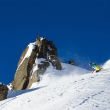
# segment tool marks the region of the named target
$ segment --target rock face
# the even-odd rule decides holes
[[[8,87],[6,85],[0,84],[0,101],[1,101],[7,98],[8,91]]]
[[[45,61],[41,61],[41,64],[36,65],[35,64],[33,68],[37,66],[38,68],[38,69],[30,73],[32,73],[31,76],[33,77],[30,77],[28,87],[29,89],[34,82],[39,82],[40,80],[40,76],[38,75],[43,75],[48,67],[50,66],[49,62]]]
[[[75,65],[74,59],[73,61],[72,59],[68,61],[68,64]]]
[[[12,83],[14,91],[15,90],[21,90],[25,89],[30,88],[33,83],[36,82],[40,81],[40,76],[38,75],[43,74],[44,74],[46,70],[50,65],[50,62],[57,70],[61,70],[62,68],[61,64],[57,56],[57,49],[53,43],[52,41],[48,41],[47,39],[40,37],[38,37],[35,43],[32,43],[28,45],[28,46],[23,53],[19,61],[17,70],[16,71],[13,83]]]

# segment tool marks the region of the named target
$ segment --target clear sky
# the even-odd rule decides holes
[[[67,60],[71,58],[75,59],[76,62],[80,62],[83,63],[91,61],[94,61],[98,63],[102,63],[109,59],[110,57],[110,4],[109,0],[0,0],[0,81],[4,83],[8,83],[12,81],[14,76],[18,61],[23,51],[28,44],[28,43],[33,42],[36,38],[36,34],[39,34],[47,37],[48,39],[53,40],[58,48],[59,52],[59,57],[63,60]]]

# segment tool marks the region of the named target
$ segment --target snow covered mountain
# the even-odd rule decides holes
[[[110,110],[110,96],[109,98],[110,90],[110,60],[109,60],[103,65],[103,69],[99,73],[93,74],[92,72],[82,68],[68,64],[62,63],[61,62],[58,58],[57,49],[53,43],[53,42],[41,37],[42,38],[38,37],[34,43],[30,43],[23,52],[19,61],[17,69],[15,75],[14,80],[13,80],[8,93],[8,98],[6,100],[0,101],[0,110]]]
[[[110,110],[110,65],[109,63],[105,63],[104,67],[109,67],[96,74],[92,74],[92,73],[84,69],[67,64],[62,64],[63,69],[60,71],[59,71],[55,69],[51,66],[47,69],[44,75],[42,75],[42,78],[40,82],[38,83],[34,83],[30,89],[26,90],[21,90],[16,92],[10,91],[8,95],[8,99],[5,100],[0,102],[0,110]]]
[[[48,67],[51,65],[57,70],[62,70],[62,66],[60,60],[58,59],[57,50],[57,49],[53,42],[48,40],[48,39],[42,37],[38,37],[34,43],[30,43],[23,52],[18,63],[18,65],[17,69],[15,73],[14,80],[12,82],[12,86],[13,90],[22,90],[27,89],[31,87],[33,83],[41,81],[40,80],[40,79],[39,75],[44,74]]]

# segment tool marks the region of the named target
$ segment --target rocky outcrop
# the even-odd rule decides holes
[[[3,99],[7,99],[8,89],[8,87],[6,85],[2,84],[0,84],[0,101],[5,100]]]
[[[28,79],[29,76],[27,72],[27,70],[28,62],[29,58],[26,58],[21,65],[17,70],[15,74],[15,77],[13,83],[12,81],[13,89],[16,90],[20,90],[25,89],[29,81],[29,77]]]
[[[72,59],[68,61],[68,64],[75,65],[74,59],[73,61]]]
[[[58,70],[61,70],[62,68],[61,64],[57,56],[57,49],[53,43],[52,41],[48,41],[47,39],[40,37],[38,37],[35,43],[31,43],[25,50],[22,55],[19,61],[17,70],[16,71],[13,83],[12,83],[14,91],[15,90],[20,90],[30,88],[33,83],[36,82],[40,81],[40,76],[38,75],[44,74],[47,68],[49,67],[50,63]],[[35,62],[40,59],[42,58],[44,59],[42,62],[42,59],[39,63]]]
[[[33,68],[37,66],[38,66],[38,69],[32,72],[29,82],[28,87],[29,89],[33,83],[41,81],[40,80],[40,76],[38,75],[43,75],[44,74],[46,70],[50,65],[48,61],[41,61],[41,64],[36,65],[36,63]]]
[[[62,68],[60,60],[54,55],[50,55],[49,58],[49,60],[52,64],[57,70],[61,70]]]

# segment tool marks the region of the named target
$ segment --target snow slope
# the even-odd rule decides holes
[[[110,67],[110,60],[108,60],[103,66],[104,69],[109,69]]]
[[[46,75],[43,75],[40,83],[37,83],[33,84],[32,88],[28,90],[14,92],[10,92],[8,96],[8,99],[0,102],[0,110],[110,110],[110,96],[109,98],[110,90],[110,69],[105,69],[100,72],[96,74],[93,74],[86,70],[73,66],[65,64],[63,64],[63,69],[64,70],[60,71],[55,70],[51,65],[48,69],[45,74]]]

